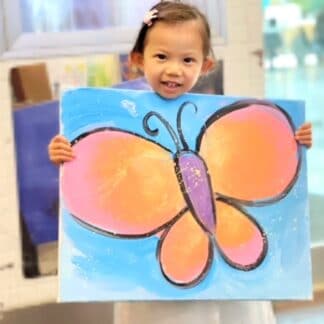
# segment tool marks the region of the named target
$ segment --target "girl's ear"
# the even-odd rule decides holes
[[[137,68],[141,70],[143,70],[143,54],[138,52],[132,52],[129,57],[130,62],[131,66],[135,66]]]
[[[215,66],[216,65],[214,60],[210,57],[206,57],[204,61],[201,69],[201,74],[205,74],[212,70]]]

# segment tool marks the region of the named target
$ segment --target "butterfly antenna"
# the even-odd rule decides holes
[[[184,137],[181,125],[183,111],[186,106],[191,105],[194,107],[194,112],[197,113],[198,109],[196,105],[188,100],[181,105],[177,114],[177,130],[180,137],[181,142],[184,150],[188,150],[189,148],[189,146]]]
[[[159,133],[159,129],[157,128],[152,129],[149,125],[149,121],[152,117],[156,117],[163,125],[166,129],[170,135],[176,147],[177,152],[181,151],[181,147],[179,139],[176,133],[173,129],[169,122],[156,112],[151,112],[147,113],[143,119],[143,128],[144,130],[148,135],[156,137]]]

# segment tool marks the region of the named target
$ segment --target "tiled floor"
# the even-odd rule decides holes
[[[277,320],[277,324],[324,324],[324,289],[323,291],[315,293],[313,301],[281,302],[274,303],[274,308],[276,315]]]
[[[324,322],[324,303],[323,305],[315,307],[311,307],[304,309],[294,310],[283,312],[278,313],[277,316],[277,324],[323,324]]]

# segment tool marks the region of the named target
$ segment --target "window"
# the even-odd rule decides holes
[[[77,54],[91,52],[99,52],[125,51],[129,50],[145,13],[158,0],[145,0],[141,1],[125,0],[58,0],[54,1],[46,0],[0,0],[4,14],[3,26],[0,25],[0,51],[2,50],[4,57],[24,57]],[[195,5],[205,12],[211,25],[213,40],[213,45],[225,41],[225,0],[190,0],[186,2]]]
[[[314,145],[307,153],[310,202],[311,224],[312,243],[316,245],[324,242],[324,220],[323,216],[324,206],[324,175],[323,171],[324,157],[324,116],[322,110],[324,99],[323,87],[324,83],[324,11],[323,2],[315,2],[291,0],[280,3],[270,0],[265,8],[264,33],[266,74],[266,96],[270,98],[283,98],[304,100],[306,105],[306,120],[312,121]]]

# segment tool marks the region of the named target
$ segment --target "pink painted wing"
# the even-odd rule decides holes
[[[158,250],[158,257],[163,275],[173,284],[186,287],[190,287],[195,285],[202,281],[208,273],[212,264],[213,254],[213,240],[210,235],[198,223],[189,211],[188,211],[169,228],[163,234],[160,240]],[[229,204],[219,199],[215,201],[217,216],[217,223],[214,231],[214,235],[215,242],[221,254],[226,262],[233,267],[243,270],[250,270],[258,266],[263,260],[266,254],[267,248],[267,239],[261,227],[256,223],[252,217],[235,206]]]
[[[216,243],[225,261],[234,267],[244,270],[249,270],[258,266],[263,260],[266,254],[268,244],[266,237],[262,229],[252,217],[242,210],[218,198],[215,203],[217,216],[217,221],[215,229],[215,235]]]
[[[244,105],[238,105],[239,108],[233,108],[231,112],[226,113],[219,118],[215,114],[207,123],[207,129],[202,135],[198,144],[198,148],[208,167],[214,192],[224,196],[248,202],[268,201],[274,199],[280,198],[288,192],[296,178],[299,166],[299,159],[298,146],[294,137],[294,131],[288,118],[282,111],[272,106],[260,103],[248,103]]]
[[[213,253],[212,240],[197,222],[189,211],[188,211],[174,224],[167,230],[163,234],[160,240],[158,250],[158,256],[162,272],[167,279],[173,284],[181,286],[193,286],[199,283],[206,275],[212,263]]]
[[[64,164],[62,172],[61,187],[64,202],[69,212],[82,222],[95,229],[115,235],[135,237],[150,235],[159,231],[176,217],[185,206],[184,200],[174,170],[174,164],[171,153],[155,143],[135,135],[118,130],[109,129],[92,133],[80,139],[73,147],[76,157],[72,162]]]

